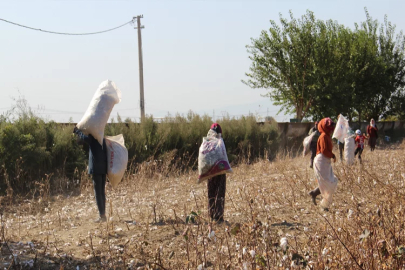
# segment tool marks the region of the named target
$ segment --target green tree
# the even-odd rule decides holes
[[[405,83],[405,59],[404,55],[405,41],[402,32],[396,36],[395,27],[385,18],[384,23],[380,25],[377,20],[373,20],[365,8],[366,16],[366,21],[360,24],[356,24],[354,30],[345,27],[332,20],[327,21],[315,20],[314,14],[309,11],[298,20],[290,13],[290,22],[280,16],[280,27],[272,20],[269,32],[263,31],[258,39],[252,39],[252,44],[247,46],[252,62],[249,73],[245,73],[249,80],[243,82],[253,88],[264,88],[269,90],[266,96],[273,100],[275,105],[282,105],[281,111],[288,113],[295,113],[298,119],[308,118],[317,119],[327,116],[336,117],[340,112],[348,116],[351,121],[355,118],[359,121],[372,118],[378,119],[390,115],[400,115],[399,110],[401,103],[405,101],[403,91]]]
[[[262,31],[261,36],[257,39],[252,39],[252,44],[247,46],[252,64],[250,68],[250,72],[245,74],[248,78],[244,83],[253,88],[264,88],[270,90],[266,96],[272,99],[275,105],[281,105],[283,110],[287,113],[295,113],[297,119],[303,119],[307,114],[317,95],[315,86],[316,82],[313,56],[316,40],[313,33],[316,31],[316,21],[313,13],[307,10],[307,13],[299,19],[294,18],[292,12],[290,12],[290,21],[280,16],[281,27],[277,25],[275,21],[271,20],[271,26],[268,32]]]

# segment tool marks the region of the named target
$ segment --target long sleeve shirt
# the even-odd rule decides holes
[[[83,134],[80,130],[77,130],[76,133],[80,140],[88,144],[89,146],[89,154],[88,173],[91,174],[107,174],[107,148],[104,138],[103,141],[103,146],[101,146],[99,142],[91,135],[86,136],[88,135]]]
[[[325,156],[329,158],[333,158],[335,156],[332,151],[333,150],[333,146],[331,137],[328,135],[322,132],[317,142],[317,154],[323,153],[322,154]]]

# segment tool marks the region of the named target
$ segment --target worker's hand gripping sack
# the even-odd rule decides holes
[[[229,173],[233,173],[229,163],[227,156],[225,145],[223,140],[220,135],[219,138],[213,137],[204,137],[201,145],[199,149],[198,165],[198,169],[199,173],[198,183],[213,177],[214,176]]]
[[[83,133],[87,135],[91,134],[102,146],[103,144],[104,130],[114,105],[121,101],[121,92],[112,81],[106,80],[100,84],[92,99],[88,108],[84,115],[80,121],[77,126]]]
[[[127,167],[128,159],[128,152],[125,146],[123,135],[121,134],[115,136],[106,136],[105,139],[107,147],[107,157],[108,167],[107,172],[108,178],[113,188],[117,186],[122,179]]]

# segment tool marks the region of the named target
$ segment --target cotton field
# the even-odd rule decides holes
[[[405,267],[405,247],[404,212],[405,150],[401,144],[374,151],[364,151],[362,164],[348,166],[339,160],[332,166],[339,181],[333,203],[328,212],[313,204],[308,192],[316,186],[313,170],[309,169],[309,157],[297,157],[279,156],[275,162],[259,161],[251,165],[241,165],[234,167],[234,173],[227,176],[227,191],[225,205],[225,224],[211,223],[207,216],[207,196],[206,183],[197,184],[197,172],[192,172],[179,176],[163,175],[151,172],[128,175],[116,190],[107,185],[107,211],[108,221],[104,223],[93,223],[98,214],[91,183],[83,183],[80,195],[66,194],[53,197],[35,198],[1,197],[1,250],[0,267],[6,269],[217,269],[400,269]]]

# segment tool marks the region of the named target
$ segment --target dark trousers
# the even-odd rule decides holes
[[[92,175],[94,188],[95,196],[100,216],[104,216],[105,215],[106,201],[105,189],[106,181],[106,174],[94,174]]]
[[[361,160],[361,155],[363,151],[363,149],[361,148],[357,148],[355,151],[355,157],[358,153],[359,154],[358,159]]]
[[[371,151],[374,151],[375,149],[377,137],[370,137],[369,140],[369,144]]]
[[[344,145],[345,144],[341,143],[338,145],[340,156],[340,160],[343,161],[343,157]]]
[[[218,221],[223,221],[224,213],[225,200],[226,184],[226,174],[215,176],[213,178],[209,179],[207,183],[208,191],[208,208],[209,214],[211,219]]]
[[[317,142],[311,142],[310,147],[311,152],[311,156],[310,166],[312,169],[313,165],[314,159],[316,156],[317,146]]]

